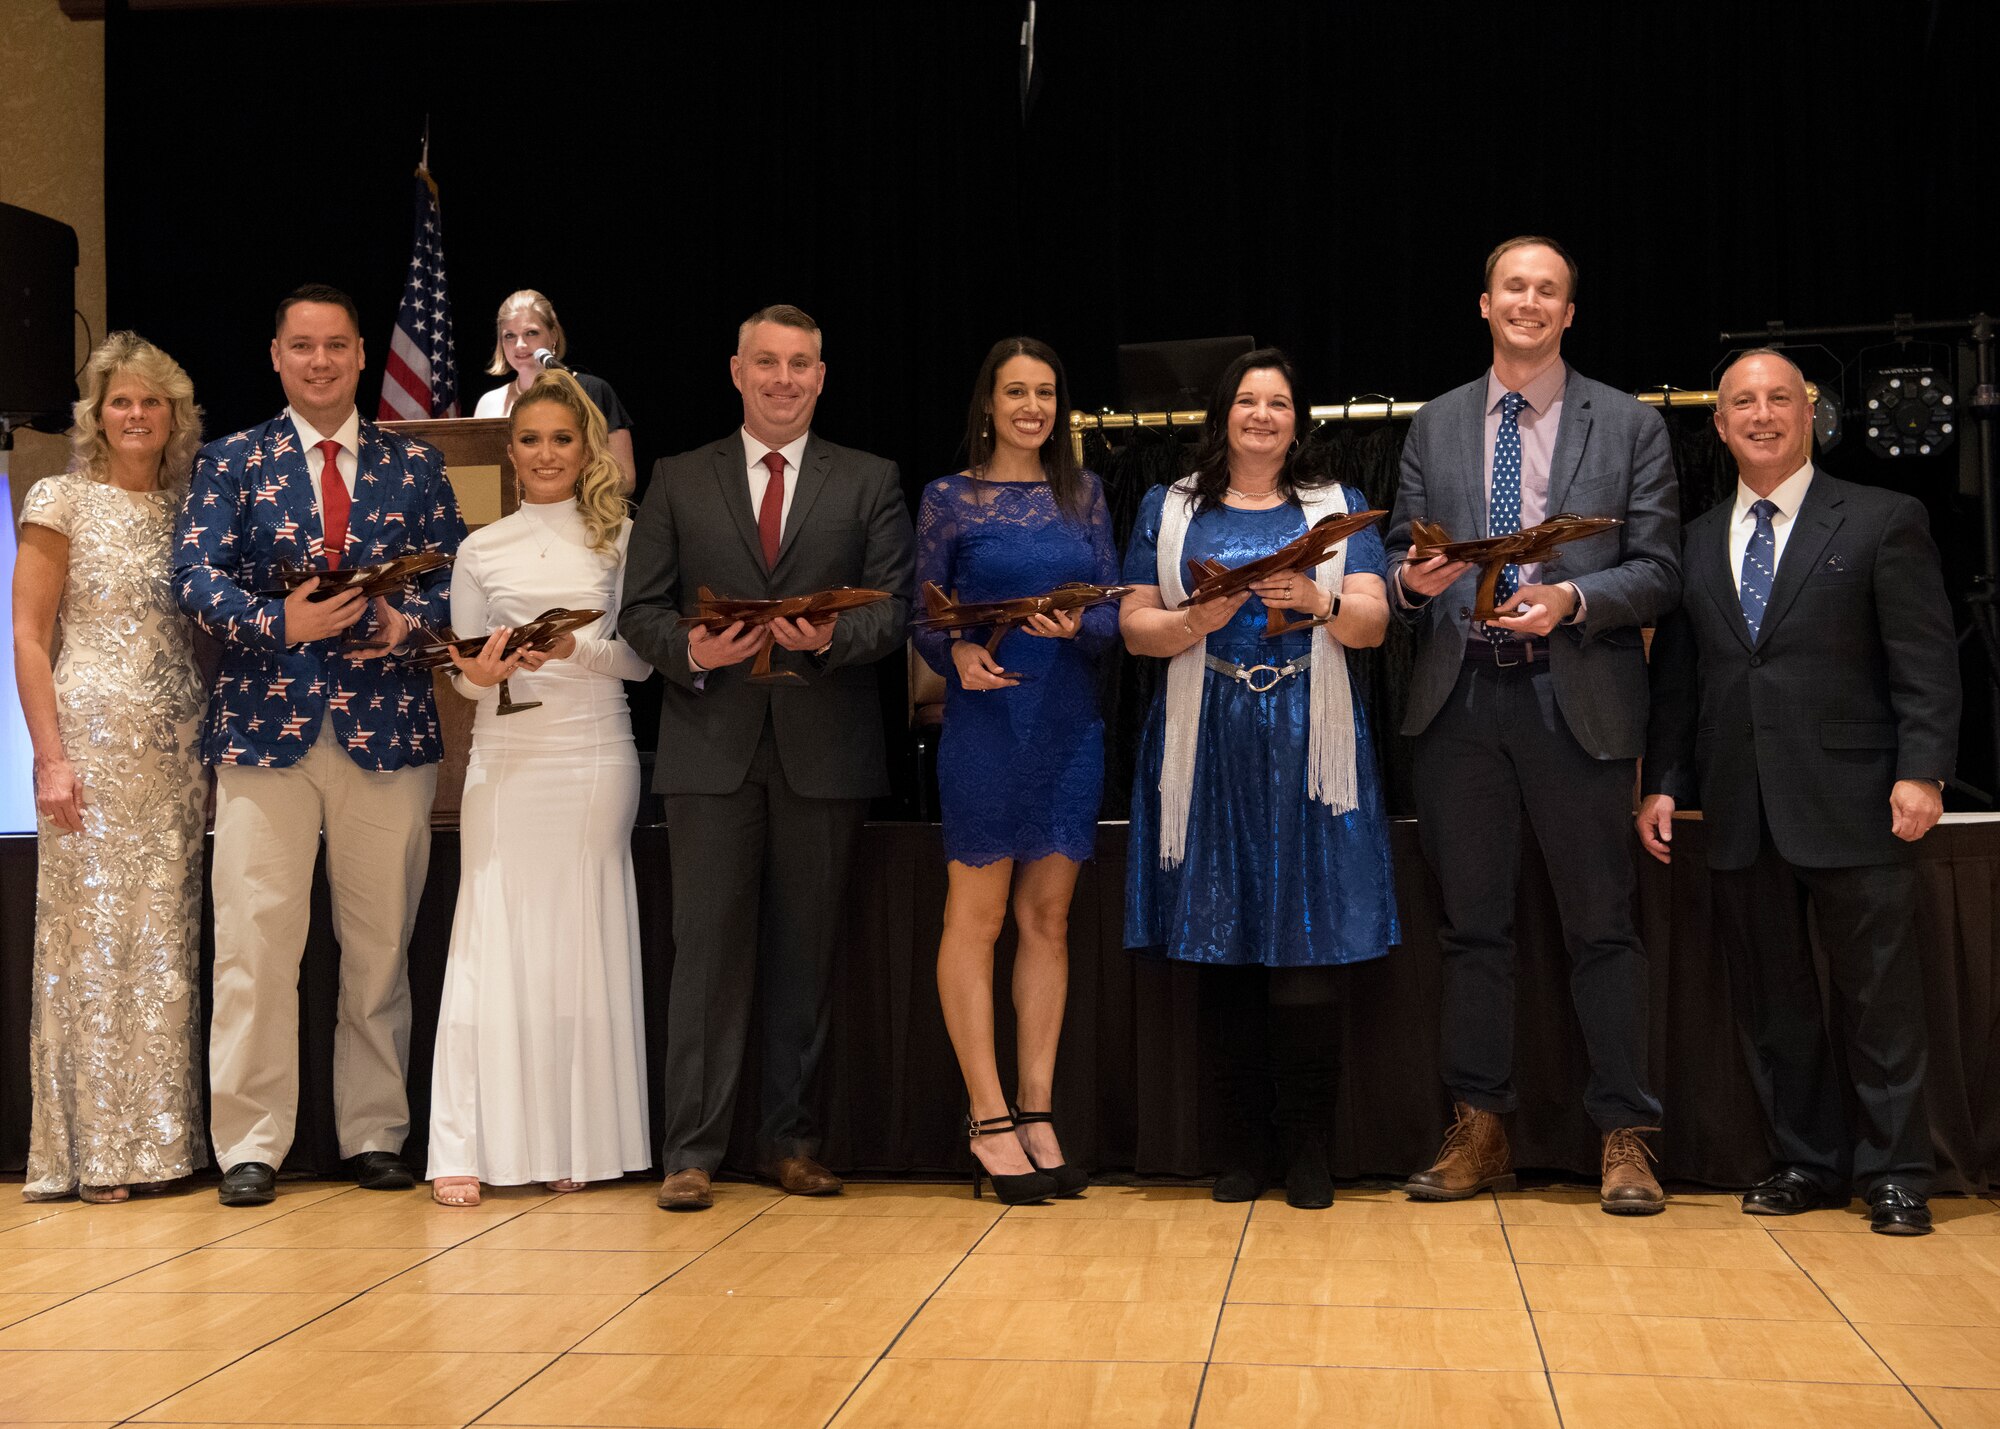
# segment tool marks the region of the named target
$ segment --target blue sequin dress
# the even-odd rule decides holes
[[[1139,748],[1133,791],[1127,874],[1126,946],[1195,963],[1281,967],[1346,964],[1379,957],[1400,940],[1380,775],[1360,696],[1355,697],[1357,806],[1340,817],[1307,794],[1309,678],[1319,678],[1317,669],[1260,693],[1212,670],[1206,671],[1184,863],[1164,869],[1159,862],[1159,787],[1165,731],[1165,679],[1161,680]],[[1231,569],[1276,550],[1306,531],[1304,512],[1289,503],[1262,512],[1219,507],[1194,516],[1185,539],[1182,560],[1215,559]],[[1265,606],[1253,594],[1229,624],[1208,637],[1207,652],[1244,665],[1280,665],[1310,650],[1309,629],[1264,640]],[[1166,487],[1146,494],[1123,568],[1126,583],[1158,585],[1157,546]],[[1372,527],[1347,542],[1346,574],[1386,574],[1381,535]],[[1366,508],[1360,492],[1346,488],[1349,510]]]
[[[1104,740],[1097,700],[1097,659],[1117,636],[1117,604],[1109,603],[1086,611],[1077,638],[1043,638],[1015,628],[1004,637],[995,654],[1002,667],[1034,677],[1010,689],[967,692],[959,683],[948,633],[917,630],[914,637],[920,656],[947,680],[948,692],[938,765],[945,849],[948,859],[978,868],[1007,858],[1026,863],[1054,853],[1082,862],[1092,853],[1102,791]],[[1100,483],[1087,471],[1083,475],[1086,517],[1078,520],[1059,513],[1047,484],[986,481],[961,474],[939,478],[925,489],[919,516],[918,577],[967,602],[1033,597],[1067,581],[1115,584],[1119,562]],[[989,632],[982,629],[964,634],[983,643]]]

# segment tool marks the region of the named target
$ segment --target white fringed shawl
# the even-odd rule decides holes
[[[1309,685],[1308,794],[1340,815],[1356,807],[1356,748],[1351,691],[1343,647],[1322,624],[1311,631],[1311,665],[1301,676]],[[1205,638],[1170,660],[1167,677],[1165,735],[1160,783],[1159,859],[1162,867],[1177,867],[1184,859],[1200,720],[1207,647]],[[1171,487],[1163,503],[1157,553],[1158,585],[1164,606],[1171,611],[1186,599],[1184,544],[1197,505],[1192,477]],[[1337,483],[1301,492],[1298,498],[1309,526],[1325,517],[1348,511],[1344,491]],[[1317,567],[1316,584],[1330,594],[1338,594],[1345,571],[1346,542]]]

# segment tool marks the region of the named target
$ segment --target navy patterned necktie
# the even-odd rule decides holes
[[[1489,503],[1489,536],[1496,537],[1515,534],[1520,530],[1522,457],[1519,416],[1528,403],[1522,394],[1509,392],[1502,397],[1501,419],[1495,439]],[[1504,567],[1496,586],[1495,607],[1501,608],[1519,587],[1519,567],[1511,563]],[[1514,632],[1488,626],[1489,639],[1514,640]]]
[[[1774,581],[1776,561],[1773,519],[1778,509],[1772,501],[1760,498],[1749,510],[1756,516],[1756,526],[1744,554],[1739,585],[1739,601],[1752,643],[1756,644]]]

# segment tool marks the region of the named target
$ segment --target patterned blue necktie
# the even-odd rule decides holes
[[[1757,641],[1774,581],[1776,561],[1773,519],[1778,509],[1772,501],[1760,498],[1750,509],[1756,518],[1756,526],[1744,554],[1739,587],[1739,601],[1752,643]]]
[[[1519,393],[1509,392],[1502,397],[1501,418],[1495,440],[1489,504],[1489,536],[1496,537],[1515,534],[1520,530],[1522,450],[1518,421],[1520,413],[1527,405],[1526,398]],[[1510,563],[1503,568],[1496,587],[1495,608],[1502,608],[1519,587],[1519,566]],[[1488,638],[1499,640],[1517,639],[1514,632],[1488,626]]]

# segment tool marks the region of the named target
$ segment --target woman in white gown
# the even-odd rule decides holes
[[[649,676],[651,667],[614,634],[629,528],[602,415],[567,373],[542,373],[511,410],[510,450],[523,501],[518,511],[472,534],[459,549],[452,587],[452,627],[462,635],[493,632],[479,655],[455,659],[457,688],[478,703],[461,811],[461,875],[434,1058],[428,1167],[435,1199],[447,1205],[477,1205],[480,1186],[544,1182],[564,1192],[651,1166],[637,913],[630,843],[639,792],[638,764],[622,680]],[[546,652],[502,656],[508,631],[556,606],[605,612]],[[539,707],[501,715],[498,685],[505,678],[515,704],[539,700]]]

